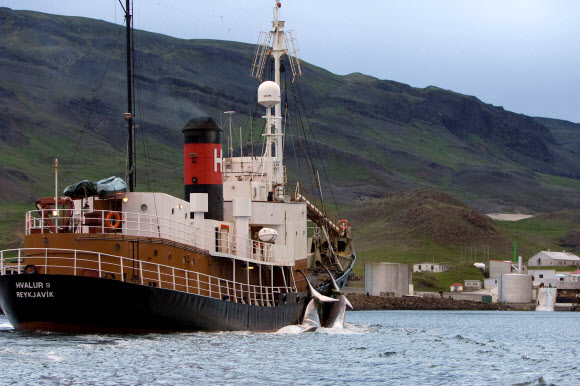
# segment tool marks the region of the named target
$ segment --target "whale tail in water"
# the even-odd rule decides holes
[[[339,288],[329,270],[325,267],[333,284],[333,294],[336,298],[332,298],[321,294],[313,288],[305,274],[301,270],[296,271],[303,275],[307,283],[311,297],[311,299],[306,308],[302,325],[296,325],[286,326],[279,330],[278,333],[293,333],[295,334],[314,331],[320,327],[336,329],[344,327],[344,322],[346,307],[353,309],[351,304]],[[321,323],[321,317],[318,312],[322,311],[322,319],[325,323]]]

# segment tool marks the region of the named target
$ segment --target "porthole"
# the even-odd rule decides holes
[[[193,184],[197,184],[198,180],[197,177],[192,177],[192,182]]]
[[[115,244],[114,246],[114,250],[117,252],[119,252],[120,248],[120,245],[119,244]]]
[[[173,208],[172,207],[171,214],[174,215],[175,209]]]
[[[184,265],[187,263],[186,256],[185,258],[184,256],[182,260]]]
[[[297,295],[296,298],[296,303],[299,304],[300,302],[300,295]]]
[[[192,267],[194,263],[194,259],[192,257],[190,260],[190,264]]]
[[[141,206],[141,210],[143,211],[147,211],[148,208],[146,204],[142,204]]]
[[[169,253],[168,258],[170,261],[172,258],[172,253]]]
[[[155,249],[153,254],[155,258],[156,257],[158,256],[158,251],[156,250]]]
[[[189,218],[188,217],[188,215],[186,212],[185,214],[185,219]]]

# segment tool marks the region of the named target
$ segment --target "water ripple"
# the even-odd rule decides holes
[[[577,374],[580,352],[576,331],[580,321],[580,313],[551,313],[540,318],[534,312],[461,312],[384,311],[380,312],[347,312],[348,322],[343,330],[320,329],[313,333],[288,335],[241,332],[126,335],[84,335],[24,332],[13,331],[4,317],[0,315],[0,364],[2,368],[1,384],[133,385],[154,384],[189,385],[194,383],[219,384],[330,385],[352,383],[405,385],[410,384],[494,384],[527,385],[578,384],[580,380]],[[557,339],[553,332],[553,325],[558,325],[558,335],[567,339]]]

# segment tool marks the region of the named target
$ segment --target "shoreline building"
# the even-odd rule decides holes
[[[531,257],[528,261],[528,266],[580,266],[580,257],[579,257],[572,253],[564,251],[560,252],[554,252],[549,250],[547,251],[542,251]]]
[[[509,261],[491,260],[489,263],[489,279],[497,279],[500,275],[505,274],[518,273],[518,263],[516,262]],[[520,273],[527,274],[527,264],[522,264]]]
[[[438,273],[445,272],[449,270],[449,266],[439,263],[417,263],[413,264],[413,273],[422,272],[427,272]]]

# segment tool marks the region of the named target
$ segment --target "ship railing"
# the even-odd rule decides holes
[[[97,252],[66,249],[38,248],[22,248],[0,251],[0,271],[2,275],[23,273],[38,274],[52,274],[88,277],[119,281],[171,290],[239,303],[264,306],[275,306],[279,295],[293,291],[288,287],[278,287],[266,282],[273,277],[272,272],[269,278],[260,276],[264,284],[250,284],[249,275],[245,275],[238,281],[209,275],[181,268]],[[246,269],[252,267],[248,265]]]
[[[45,210],[31,211],[26,214],[26,234],[41,233],[67,233],[92,234],[98,235],[105,234],[165,239],[183,244],[210,253],[216,252],[242,258],[253,261],[285,265],[294,265],[294,255],[288,246],[276,245],[233,235],[225,224],[222,228],[204,229],[195,226],[192,220],[178,220],[171,218],[148,215],[139,213],[84,209],[80,210],[59,209],[54,212]]]
[[[29,211],[26,215],[26,234],[41,233],[66,233],[99,234],[114,234],[164,238],[183,243],[188,243],[192,237],[192,226],[190,220],[182,220],[139,213],[104,210],[80,209],[58,209],[53,211],[49,210],[43,210]]]

